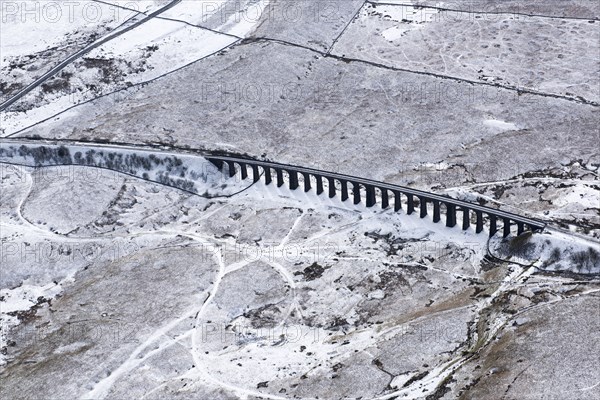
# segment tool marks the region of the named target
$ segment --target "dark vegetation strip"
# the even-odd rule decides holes
[[[394,6],[409,7],[417,9],[434,9],[440,11],[445,11],[470,14],[506,15],[515,15],[532,17],[543,18],[567,20],[599,21],[600,18],[596,17],[586,17],[564,16],[558,16],[539,14],[522,12],[510,11],[511,10],[503,11],[470,10],[447,8],[443,7],[413,4],[409,4],[386,2],[381,2],[369,0],[365,2],[374,6],[381,5]]]

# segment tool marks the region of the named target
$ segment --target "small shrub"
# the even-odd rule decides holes
[[[586,251],[582,251],[572,254],[571,260],[576,266],[580,271],[586,270],[591,273],[593,268],[596,272],[600,272],[600,253],[594,249],[590,247]]]
[[[557,247],[553,248],[548,259],[543,262],[543,268],[546,268],[551,265],[556,263],[560,260],[561,256],[561,251]]]

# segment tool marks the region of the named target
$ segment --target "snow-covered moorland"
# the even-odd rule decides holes
[[[36,1],[30,6],[25,2],[2,2],[2,36],[12,40],[3,40],[1,70],[4,77],[2,84],[2,101],[7,100],[72,54],[90,49],[35,89],[2,115],[2,133],[6,136],[83,102],[150,81],[218,52],[249,34],[268,4],[267,0],[242,2],[235,7],[227,6],[227,1],[202,0],[125,2],[121,1],[103,2],[90,0],[82,2],[58,1]],[[162,6],[166,11],[130,30],[130,27],[150,13],[160,11]],[[111,40],[97,46],[107,35],[115,35]],[[203,27],[210,22],[212,28]]]
[[[2,398],[171,399],[497,399],[596,399],[600,396],[599,343],[600,156],[598,142],[600,4],[595,0],[441,2],[434,0],[154,0],[0,1],[1,99],[15,102],[0,110],[0,135],[13,137],[0,145],[0,393]],[[545,232],[502,238],[432,223],[431,219],[285,188],[225,176],[192,149],[229,152],[404,185],[527,216],[548,223]],[[21,98],[11,97],[39,78],[33,90]]]
[[[88,145],[9,144],[2,145],[3,191],[11,194],[2,201],[2,256],[9,267],[2,295],[3,341],[9,388],[21,383],[15,372],[23,358],[39,352],[50,352],[58,357],[47,366],[61,376],[70,376],[77,367],[79,377],[60,387],[61,393],[92,398],[113,398],[128,392],[140,397],[178,394],[255,396],[268,398],[346,396],[419,398],[422,393],[436,393],[448,377],[475,362],[478,352],[496,344],[497,338],[532,319],[536,308],[565,298],[582,299],[600,290],[590,277],[600,273],[597,245],[554,232],[487,242],[487,235],[444,227],[429,220],[387,210],[369,209],[322,195],[256,184],[246,189],[240,177],[211,179],[192,170],[202,157]],[[178,189],[180,183],[164,178],[151,182],[161,171],[185,177],[203,197]],[[120,170],[109,175],[86,174],[84,170],[101,168]],[[146,301],[155,290],[165,294],[160,300]],[[96,361],[97,352],[109,353],[105,361]],[[69,174],[52,164],[70,164]],[[342,386],[329,386],[328,379],[340,379]],[[47,379],[42,371],[27,379]],[[93,196],[98,207],[86,206]],[[69,215],[54,217],[67,207]],[[87,286],[98,279],[99,286]]]

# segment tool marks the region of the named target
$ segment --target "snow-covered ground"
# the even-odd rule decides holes
[[[547,293],[600,273],[600,253],[597,244],[558,232],[487,242],[487,235],[436,224],[429,220],[387,210],[371,209],[308,192],[258,184],[246,188],[240,176],[216,179],[244,190],[231,197],[201,197],[134,177],[116,172],[90,173],[94,165],[106,167],[105,160],[131,157],[132,149],[79,145],[64,146],[70,155],[95,150],[90,166],[51,167],[58,161],[48,144],[42,158],[31,144],[28,151],[4,142],[0,162],[47,166],[36,169],[4,164],[2,214],[2,256],[9,267],[2,291],[3,346],[9,367],[30,352],[48,351],[56,355],[78,354],[58,358],[48,366],[61,376],[78,368],[78,378],[60,386],[61,393],[88,398],[118,398],[128,392],[135,397],[170,396],[177,394],[273,398],[303,397],[388,398],[400,395],[416,399],[436,389],[512,324],[519,324],[528,309],[556,298],[512,301],[498,309],[515,290]],[[145,159],[182,160],[184,166],[202,165],[202,157],[137,150],[137,156]],[[201,174],[197,175],[197,192],[216,189]],[[583,296],[600,290],[591,282],[569,295]],[[148,301],[147,290],[169,291],[167,298]],[[90,320],[79,331],[65,330],[71,321],[83,321]],[[164,163],[154,163],[146,172],[156,177]],[[96,359],[95,353],[108,347],[102,362]],[[97,288],[88,285],[98,279],[104,282]],[[98,207],[86,206],[94,197]],[[27,379],[45,379],[44,373]],[[126,332],[128,340],[114,336]]]
[[[391,399],[518,398],[597,399],[600,395],[598,364],[600,199],[598,137],[598,44],[600,8],[595,0],[552,1],[480,0],[467,2],[327,0],[239,0],[55,1],[15,2],[0,0],[2,101],[76,52],[123,29],[124,33],[85,54],[0,115],[1,136],[96,140],[232,151],[264,159],[317,168],[424,189],[541,219],[549,224],[544,233],[503,239],[432,223],[429,218],[356,205],[323,196],[226,178],[201,157],[147,148],[81,144],[44,153],[5,142],[0,147],[0,368],[1,392],[11,398],[279,399],[298,398]],[[126,29],[164,7],[165,11],[132,30]],[[51,166],[67,159],[77,165]]]
[[[86,101],[150,81],[224,49],[251,33],[261,14],[268,4],[268,0],[243,2],[232,9],[226,1],[206,1],[184,0],[156,17],[92,50],[65,68],[10,108],[1,117],[2,136],[6,136]],[[22,16],[25,11],[24,6],[3,6],[6,17],[2,30],[3,37],[16,39],[3,41],[1,70],[7,78],[2,87],[3,101],[33,81],[76,50],[92,45],[115,28],[124,29],[130,22],[164,6],[166,2],[125,2],[115,1],[110,4],[89,1],[76,7],[66,2],[42,2],[34,25]],[[221,22],[210,30],[202,25],[210,19]],[[32,38],[26,31],[32,24],[38,39]],[[92,8],[98,15],[96,25],[92,24]],[[46,9],[53,9],[56,17],[48,16]],[[65,10],[73,14],[72,19]]]
[[[514,13],[492,14],[485,12],[463,14],[431,8],[423,8],[404,4],[396,5],[383,2],[368,4],[362,9],[356,21],[336,44],[332,50],[348,57],[364,59],[397,68],[436,74],[530,91],[548,93],[598,104],[600,100],[600,90],[595,80],[589,80],[590,74],[596,74],[600,67],[600,62],[595,52],[588,50],[595,47],[600,36],[599,23],[594,19],[558,19],[519,15]],[[524,32],[535,30],[537,39],[533,41]],[[444,7],[444,3],[435,3],[432,7]],[[450,3],[446,5],[451,9],[458,5]],[[563,38],[556,42],[555,37]]]
[[[153,182],[161,183],[207,197],[222,196],[230,196],[246,188],[250,184],[228,179],[211,163],[202,157],[185,154],[170,154],[130,147],[79,145],[30,145],[23,143],[3,141],[0,145],[0,161],[14,165],[29,167],[64,166],[68,169],[73,166],[85,166],[123,173]]]

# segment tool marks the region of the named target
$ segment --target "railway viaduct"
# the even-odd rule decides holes
[[[434,224],[442,220],[441,214],[445,214],[445,225],[450,228],[457,226],[457,214],[461,217],[463,230],[467,230],[474,221],[476,233],[481,233],[487,224],[490,237],[498,233],[500,221],[503,237],[510,235],[512,227],[516,227],[517,236],[527,231],[543,231],[545,223],[516,214],[420,190],[357,177],[290,165],[224,155],[225,156],[205,156],[209,161],[232,178],[239,172],[242,179],[249,179],[269,185],[274,182],[280,187],[287,184],[290,190],[303,190],[307,192],[315,189],[318,196],[327,190],[329,198],[340,196],[343,202],[351,197],[354,204],[364,203],[366,207],[378,206],[384,209],[393,207],[394,211],[400,211],[405,207],[408,215],[418,212],[421,218],[425,218],[431,210]]]
[[[124,143],[84,142],[74,142],[66,140],[22,139],[5,139],[0,139],[0,145],[25,145],[56,150],[60,147],[79,146],[86,146],[91,149],[102,150],[107,154],[111,152],[151,151],[154,157],[172,157],[178,154],[199,157],[208,161],[231,179],[237,175],[243,180],[252,179],[253,183],[275,184],[279,187],[286,185],[291,190],[316,191],[317,196],[326,192],[330,198],[339,197],[343,202],[350,199],[355,204],[364,204],[367,208],[378,207],[399,212],[405,208],[408,215],[418,212],[421,218],[426,218],[431,212],[433,223],[441,223],[443,214],[446,227],[452,228],[456,226],[458,216],[463,230],[467,230],[474,224],[476,233],[482,233],[486,225],[490,236],[496,235],[501,229],[503,237],[509,236],[513,230],[518,236],[526,231],[536,232],[545,229],[545,223],[531,218],[481,205],[429,192],[373,180],[314,169],[266,161],[226,154],[218,154],[186,148],[173,148],[160,145],[139,145]],[[67,164],[93,166],[69,157],[69,160],[53,161],[57,166]],[[11,163],[10,159],[0,158],[0,162]]]

